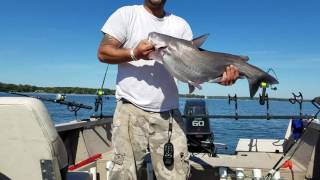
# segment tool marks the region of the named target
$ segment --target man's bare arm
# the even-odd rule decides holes
[[[113,64],[119,64],[125,62],[127,62],[131,60],[130,53],[130,49],[128,49],[120,48],[121,44],[122,43],[115,38],[107,34],[104,34],[104,36],[99,46],[98,53],[98,58],[101,62]]]
[[[100,44],[98,51],[98,58],[101,62],[113,64],[118,64],[130,61],[132,61],[132,59],[130,53],[131,49],[123,48],[120,46],[122,45],[120,41],[119,41],[115,38],[107,34],[105,34]],[[146,40],[141,40],[137,46],[137,47],[133,48],[133,53],[137,60],[138,59],[149,59],[148,57],[149,53],[153,51],[153,49],[154,49],[152,44]]]

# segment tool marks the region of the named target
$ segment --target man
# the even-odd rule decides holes
[[[183,19],[165,11],[164,7],[166,0],[144,0],[144,4],[139,6],[126,6],[119,9],[110,16],[102,29],[104,36],[98,51],[98,57],[101,62],[114,64],[118,64],[118,69],[116,90],[117,106],[114,114],[113,125],[113,134],[112,139],[114,155],[113,160],[113,166],[111,172],[111,179],[119,180],[137,179],[141,179],[141,170],[146,154],[150,151],[154,171],[158,180],[167,179],[184,180],[188,178],[189,172],[189,155],[187,149],[187,142],[183,130],[182,119],[178,107],[178,90],[174,79],[158,61],[150,60],[149,55],[154,50],[154,46],[147,39],[149,32],[157,32],[188,40],[192,40],[192,32],[187,22]],[[224,85],[232,85],[239,75],[239,70],[235,67],[230,65],[226,70],[220,83]],[[174,157],[172,164],[164,164],[163,156],[165,143],[173,143]]]

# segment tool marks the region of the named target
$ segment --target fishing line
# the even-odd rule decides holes
[[[267,71],[268,74],[270,74],[270,70],[272,72],[275,77],[276,80],[279,81],[276,73],[274,70],[275,69],[269,68]],[[269,86],[271,86],[271,90],[277,90],[277,87],[272,87],[272,85]]]
[[[102,90],[106,79],[106,77],[108,70],[109,64],[107,64],[106,70],[104,76],[100,90],[101,88]]]
[[[273,72],[273,73],[275,77],[277,81],[278,79],[278,78],[274,70],[275,69],[269,68],[267,71],[268,74],[271,74],[269,73],[270,71]]]

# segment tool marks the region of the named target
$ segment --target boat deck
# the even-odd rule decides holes
[[[223,167],[227,168],[228,178],[226,179],[235,179],[237,169],[239,168],[243,169],[246,179],[252,179],[253,173],[253,169],[260,169],[264,177],[267,174],[282,156],[283,152],[283,140],[271,139],[240,139],[236,150],[236,154],[232,155],[218,154],[217,157],[211,157],[206,154],[192,154],[190,158],[191,172],[190,180],[197,179],[220,179],[219,169]],[[78,146],[76,155],[75,162],[81,159],[84,159],[89,156],[99,152],[97,149],[104,150],[101,158],[89,165],[79,169],[76,171],[87,170],[91,167],[96,167],[97,172],[99,173],[100,179],[106,179],[107,175],[107,171],[106,166],[107,162],[111,160],[111,154],[110,139],[108,131],[110,128],[111,119],[103,119],[103,123],[100,121],[95,121],[100,125],[94,124],[94,121],[84,123],[82,122],[74,122],[68,125],[66,124],[57,126],[58,132],[59,130],[64,140],[67,134],[63,135],[62,131],[69,131],[75,128],[82,128],[77,145]],[[294,174],[288,169],[280,168],[280,175],[282,179],[305,179],[306,172],[306,168],[300,168],[297,161],[293,169]],[[87,153],[79,153],[83,151],[81,150],[88,151]]]
[[[227,168],[227,172],[228,174],[227,179],[235,179],[236,175],[236,170],[239,168],[243,169],[245,175],[245,179],[252,179],[253,175],[253,169],[259,169],[262,171],[262,175],[266,176],[269,171],[280,158],[283,155],[280,153],[269,153],[251,152],[246,153],[239,153],[236,155],[223,155],[221,154],[216,157],[209,157],[208,155],[204,154],[191,155],[190,159],[191,171],[191,175],[190,180],[209,179],[220,179],[219,168],[223,167]],[[87,167],[83,167],[83,171],[89,167],[96,167],[101,177],[107,177],[106,163],[111,160],[111,155],[110,151],[103,154],[101,159]],[[281,168],[280,173],[281,179],[289,180],[294,179],[304,179],[305,172],[294,169],[294,178],[292,178],[292,173],[289,169]]]

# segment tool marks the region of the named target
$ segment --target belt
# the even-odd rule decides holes
[[[128,100],[124,98],[121,98],[120,101],[122,101],[122,104],[129,104],[133,105],[138,108],[140,109],[142,109],[138,107],[134,104]],[[177,109],[170,109],[172,110],[162,111],[164,112],[160,112],[158,113],[163,114],[167,113],[173,115],[174,113]],[[142,110],[148,112],[152,112],[154,111]]]
[[[126,99],[122,98],[119,100],[122,101],[123,104],[134,104],[132,103]]]

